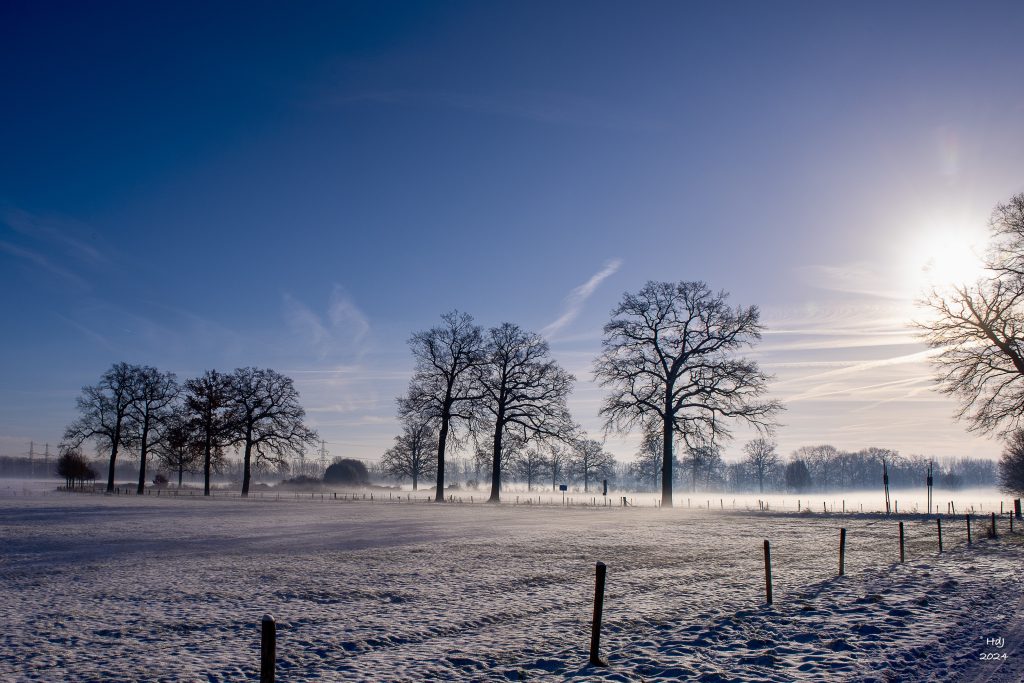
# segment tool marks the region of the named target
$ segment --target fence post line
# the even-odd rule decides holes
[[[261,650],[260,683],[274,683],[275,679],[276,655],[276,623],[274,617],[269,614],[265,614],[262,619]]]
[[[936,519],[937,524],[938,542],[938,552],[942,554],[943,548],[942,540],[941,517]]]
[[[840,532],[839,561],[839,575],[840,577],[844,575],[845,565],[846,528],[841,528]]]
[[[965,515],[967,527],[967,544],[970,545],[972,544],[970,516],[970,515],[969,513]]]
[[[600,640],[603,609],[604,593],[606,577],[606,566],[603,562],[597,561],[596,566],[594,605],[589,663],[593,666],[607,666],[599,657]]]
[[[763,544],[764,552],[765,577],[766,585],[766,601],[768,605],[773,605],[772,577],[770,547],[770,540],[765,539]]]
[[[900,559],[900,563],[904,563],[905,559],[905,553],[904,530],[904,524],[901,520],[899,523],[899,541]]]

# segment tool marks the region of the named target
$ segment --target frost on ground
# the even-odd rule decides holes
[[[260,617],[270,611],[279,621],[279,681],[537,680],[862,681],[1018,681],[1024,679],[1020,536],[978,541],[968,550],[963,518],[943,522],[945,553],[936,555],[935,521],[906,517],[907,564],[898,565],[897,527],[893,518],[719,511],[347,502],[143,498],[52,494],[0,499],[0,620],[0,681],[230,681],[258,679]],[[596,559],[609,566],[601,669],[586,665]],[[762,541],[771,539],[776,604],[765,607]],[[836,578],[839,527],[848,528],[846,577]],[[986,637],[1006,637],[1003,648],[986,645]],[[975,539],[982,537],[983,517],[975,517]],[[1008,657],[983,661],[985,653]]]

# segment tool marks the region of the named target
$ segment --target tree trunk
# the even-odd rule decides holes
[[[183,475],[183,463],[179,461],[178,484],[178,489],[181,489],[182,485]]]
[[[208,419],[206,423],[206,429],[204,455],[204,496],[210,496],[210,488],[212,437],[211,433],[212,427],[211,420]]]
[[[487,502],[496,503],[500,502],[501,450],[504,427],[503,422],[503,410],[499,410],[495,428],[492,467],[492,477],[490,498]]]
[[[116,459],[118,452],[118,448],[120,440],[120,422],[117,423],[112,440],[111,453],[109,463],[108,474],[107,493],[111,493],[114,491],[115,469]]]
[[[672,466],[673,453],[672,450],[673,424],[671,416],[667,414],[663,419],[663,452],[662,475],[662,494],[661,507],[673,507]]]
[[[245,443],[243,470],[243,478],[241,494],[242,497],[247,497],[249,489],[251,474],[251,452],[252,448],[251,435],[247,435]]]
[[[137,490],[137,495],[143,495],[145,491],[146,464],[148,444],[148,418],[144,423],[140,449],[139,480]]]
[[[445,466],[445,457],[446,443],[449,429],[450,415],[447,410],[443,412],[442,416],[438,442],[437,467],[435,502],[444,502]]]
[[[412,490],[415,492],[417,489],[418,482],[418,478],[416,473],[415,470],[412,476]]]

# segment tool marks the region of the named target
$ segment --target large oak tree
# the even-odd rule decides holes
[[[134,433],[133,440],[138,446],[139,460],[139,475],[137,494],[142,495],[145,491],[146,475],[148,456],[154,445],[158,445],[165,435],[165,431],[174,412],[173,408],[180,391],[175,375],[169,372],[162,372],[151,366],[134,366],[135,377],[129,409],[129,424]]]
[[[305,413],[299,402],[299,395],[291,379],[273,370],[248,367],[236,369],[230,377],[227,407],[232,444],[243,448],[243,475],[241,496],[248,496],[253,465],[285,463],[288,456],[298,455],[307,446],[314,446],[319,440],[317,433],[304,424]]]
[[[648,282],[638,293],[627,293],[604,328],[603,352],[594,365],[598,383],[610,391],[601,409],[607,428],[624,431],[636,426],[659,429],[662,437],[662,506],[671,506],[673,489],[673,442],[678,435],[689,445],[729,436],[728,421],[738,420],[770,434],[782,404],[764,398],[769,378],[754,361],[739,356],[739,352],[760,339],[762,327],[757,306],[730,308],[725,292],[714,293],[704,282]]]
[[[201,377],[186,380],[184,405],[185,417],[192,426],[202,444],[202,457],[204,480],[204,496],[210,496],[211,472],[223,461],[223,451],[232,442],[232,430],[228,415],[229,400],[231,396],[231,377],[215,370],[206,371]]]
[[[1007,436],[1024,425],[1024,192],[995,207],[990,224],[992,241],[986,260],[986,276],[974,283],[948,283],[949,287],[936,287],[921,303],[928,313],[928,319],[917,323],[926,342],[937,353],[932,358],[940,390],[956,399],[960,405],[955,417],[966,422],[970,431]]]
[[[576,380],[550,357],[549,345],[538,335],[525,331],[512,323],[504,323],[489,330],[486,351],[487,361],[479,375],[484,397],[482,404],[493,421],[492,462],[490,502],[499,503],[504,450],[502,446],[507,432],[513,432],[521,439],[524,446],[535,437],[569,440],[575,429],[565,402]]]
[[[468,314],[452,311],[442,315],[442,324],[425,331],[415,333],[408,342],[416,363],[407,396],[399,400],[399,413],[418,421],[432,421],[437,423],[436,502],[444,502],[446,452],[458,424],[472,421],[478,401],[483,397],[478,381],[478,369],[485,363],[483,331]]]
[[[106,491],[113,492],[117,457],[121,449],[131,445],[131,431],[128,427],[137,385],[138,367],[122,362],[114,365],[104,373],[97,384],[84,387],[76,403],[81,416],[64,431],[62,450],[75,449],[87,440],[94,439],[99,447],[109,449],[108,477]]]

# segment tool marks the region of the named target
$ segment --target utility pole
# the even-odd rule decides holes
[[[933,466],[932,461],[929,461],[928,466],[926,483],[927,487],[927,514],[931,515],[932,509],[933,476]]]

